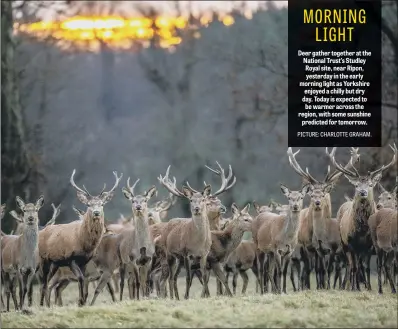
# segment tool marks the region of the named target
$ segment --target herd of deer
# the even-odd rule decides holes
[[[193,277],[197,276],[202,285],[202,297],[210,296],[208,285],[211,269],[217,278],[217,294],[232,295],[228,282],[229,275],[233,273],[233,291],[235,295],[237,277],[240,273],[243,280],[242,294],[246,291],[248,280],[247,270],[251,268],[256,278],[256,291],[262,293],[269,292],[269,283],[273,293],[286,292],[286,277],[290,263],[290,277],[294,291],[310,289],[310,273],[315,271],[317,289],[330,289],[332,272],[334,271],[334,289],[338,280],[340,289],[360,290],[361,283],[370,290],[370,260],[372,255],[377,255],[378,289],[382,293],[382,272],[395,294],[398,258],[397,205],[397,185],[391,193],[382,188],[377,204],[374,199],[374,187],[380,182],[383,172],[396,163],[397,148],[394,143],[392,160],[376,170],[361,175],[355,167],[360,157],[357,149],[351,148],[351,158],[344,167],[335,160],[336,147],[326,153],[335,169],[332,173],[329,165],[325,179],[318,180],[300,166],[291,148],[287,152],[290,165],[304,180],[302,188],[294,192],[284,185],[280,188],[288,201],[287,205],[261,206],[253,202],[257,215],[250,215],[250,203],[240,209],[234,202],[231,207],[232,217],[222,218],[226,210],[218,196],[235,185],[236,179],[229,165],[228,176],[217,161],[218,169],[207,168],[221,178],[221,186],[215,193],[205,181],[203,190],[195,190],[188,182],[178,190],[175,179],[169,179],[170,165],[164,176],[159,175],[158,180],[170,193],[167,199],[150,206],[148,202],[157,193],[155,185],[141,195],[135,192],[139,179],[131,186],[129,178],[122,192],[131,202],[132,214],[130,218],[121,218],[117,224],[105,225],[103,206],[111,200],[122,177],[114,172],[116,180],[111,190],[105,192],[106,184],[98,196],[91,195],[85,187],[79,188],[74,181],[75,169],[69,181],[76,190],[79,201],[88,207],[85,212],[72,207],[79,218],[67,224],[53,224],[61,209],[52,205],[55,213],[46,226],[40,228],[38,213],[44,202],[43,195],[34,203],[26,203],[17,195],[16,202],[22,213],[9,212],[19,222],[15,234],[7,235],[1,231],[1,277],[6,306],[1,292],[2,309],[9,311],[11,296],[16,310],[23,309],[25,299],[28,294],[28,306],[32,305],[32,281],[36,277],[41,284],[40,306],[50,306],[51,291],[55,288],[55,303],[62,306],[62,292],[70,282],[78,281],[80,306],[86,304],[90,282],[98,281],[91,302],[92,306],[105,286],[115,302],[115,289],[122,297],[126,278],[130,299],[139,299],[140,294],[146,297],[155,290],[159,297],[179,298],[177,280],[181,269],[185,267],[186,279],[185,299],[189,297]],[[352,199],[348,198],[338,209],[336,218],[332,218],[331,193],[341,174],[355,187]],[[166,220],[169,209],[178,198],[187,198],[190,204],[191,217]],[[242,240],[244,232],[252,232],[252,241]],[[310,200],[308,207],[303,209],[303,200],[308,193]],[[19,303],[16,294],[17,280],[19,285]],[[6,208],[3,204],[1,215],[2,219]]]

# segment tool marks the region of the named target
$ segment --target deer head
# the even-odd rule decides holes
[[[155,222],[159,222],[166,219],[167,217],[168,210],[175,204],[178,199],[176,196],[169,192],[169,196],[165,199],[157,202],[149,208],[149,212],[148,216],[152,217]],[[175,180],[173,181],[174,185],[176,184]]]
[[[87,209],[85,213],[93,220],[98,220],[104,217],[103,206],[113,198],[114,192],[118,185],[123,175],[122,173],[119,178],[116,171],[113,172],[115,178],[115,183],[111,190],[105,191],[106,187],[106,183],[100,193],[100,194],[96,196],[92,196],[83,184],[83,189],[77,186],[74,181],[74,177],[76,170],[74,169],[71,176],[70,181],[71,185],[77,190],[77,196],[80,202],[86,205]]]
[[[269,205],[265,205],[261,206],[255,201],[253,201],[253,205],[257,213],[258,214],[268,212],[272,212],[273,210],[273,205],[271,202]]]
[[[44,196],[40,196],[36,202],[35,204],[31,203],[25,204],[25,202],[18,196],[17,195],[16,200],[17,204],[23,213],[22,215],[18,216],[15,211],[10,212],[11,215],[19,221],[28,226],[37,226],[38,228],[39,220],[38,213],[41,207],[43,206],[44,202]]]
[[[378,210],[384,208],[390,208],[394,209],[395,208],[396,200],[394,196],[394,189],[391,193],[386,190],[381,184],[379,181],[378,185],[380,194],[379,193],[378,201],[376,207]]]
[[[241,210],[239,210],[239,209],[235,203],[231,204],[232,218],[228,225],[233,225],[239,229],[244,232],[247,231],[251,231],[252,227],[252,223],[253,219],[249,212],[250,208],[250,203],[249,203]]]
[[[219,167],[219,171],[206,166],[209,170],[221,177],[221,186],[215,193],[211,194],[211,186],[204,182],[204,190],[201,192],[194,189],[186,181],[186,186],[183,186],[182,191],[178,190],[170,179],[169,176],[170,165],[167,169],[164,178],[160,175],[158,178],[159,182],[171,193],[178,197],[185,197],[190,201],[191,211],[193,215],[200,215],[204,211],[208,212],[207,205],[213,206],[219,210],[216,211],[221,212],[226,209],[218,199],[217,196],[232,188],[236,182],[236,177],[233,175],[231,166],[229,164],[229,171],[228,176],[225,176],[224,170],[218,162],[216,162]],[[232,182],[230,183],[231,178]]]
[[[343,174],[338,170],[333,171],[335,172],[330,173],[330,166],[328,166],[327,173],[323,181],[319,181],[310,174],[307,167],[305,172],[299,164],[296,159],[296,155],[300,152],[300,149],[294,153],[293,152],[290,146],[287,151],[290,166],[304,179],[304,181],[309,183],[310,185],[309,195],[315,210],[321,210],[326,203],[326,197],[331,191],[339,178]],[[346,167],[353,165],[358,162],[360,158],[359,149],[357,148],[350,148],[351,158]],[[336,148],[334,148],[330,154],[328,152],[326,148],[326,152],[329,156],[334,154],[336,152]]]
[[[125,197],[131,201],[132,205],[132,209],[134,216],[141,216],[145,213],[147,216],[148,208],[148,202],[157,192],[156,187],[152,186],[148,191],[144,191],[143,195],[134,193],[134,189],[140,180],[141,179],[137,179],[133,186],[130,186],[130,176],[127,180],[127,187],[123,187],[122,191]]]
[[[373,189],[376,184],[380,181],[383,172],[396,162],[396,156],[398,151],[396,146],[394,142],[394,145],[389,147],[393,150],[393,158],[387,165],[383,165],[379,168],[373,171],[368,171],[368,174],[362,175],[357,171],[353,165],[351,164],[352,170],[345,168],[336,161],[335,158],[334,152],[328,153],[326,147],[326,152],[329,156],[330,160],[337,169],[344,174],[344,175],[355,188],[355,198],[359,198],[361,200],[367,199],[370,193],[373,199]]]
[[[309,191],[310,187],[310,184],[307,184],[302,187],[301,191],[292,191],[287,187],[285,185],[281,184],[281,189],[283,194],[287,197],[289,204],[289,210],[294,213],[300,212],[302,209],[303,204],[303,200],[305,196]]]

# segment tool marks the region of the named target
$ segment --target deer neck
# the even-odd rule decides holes
[[[203,236],[207,234],[210,236],[210,226],[208,218],[206,208],[201,214],[197,215],[192,214],[192,220],[194,228],[194,229],[197,233],[198,236]]]
[[[369,191],[367,199],[362,199],[356,195],[353,201],[352,212],[353,218],[352,218],[357,231],[361,232],[362,230],[367,232],[368,228],[368,219],[376,210],[373,195],[373,191]]]
[[[92,253],[100,243],[105,227],[104,222],[104,218],[103,216],[99,218],[94,220],[94,219],[90,217],[87,212],[83,217],[80,228],[80,242],[83,250],[89,253]]]
[[[229,243],[227,245],[226,255],[227,254],[236,249],[242,240],[244,232],[243,230],[233,223],[230,223],[233,225],[228,225],[224,230],[224,231],[228,236],[229,234],[230,239]]]
[[[38,231],[39,233],[38,225],[24,225],[24,230],[18,239],[20,239],[21,261],[21,268],[27,268],[36,269],[36,259],[35,255],[37,251],[38,247]]]
[[[219,212],[215,213],[209,212],[207,215],[210,227],[210,230],[219,230],[220,228],[221,215]]]
[[[138,215],[134,215],[134,231],[135,235],[134,240],[135,246],[139,249],[146,246],[147,250],[150,246],[152,246],[149,226],[148,219],[148,211],[144,211]]]
[[[287,244],[292,244],[294,241],[296,237],[299,223],[299,219],[300,211],[294,212],[290,209],[289,210],[286,216],[282,216],[284,217],[284,223],[282,231],[282,239],[286,241]]]
[[[331,195],[327,194],[322,202],[322,205],[319,211],[311,200],[310,209],[312,218],[313,230],[313,235],[316,240],[326,241],[327,237],[328,237],[327,226],[328,221],[331,217],[331,207],[330,196]]]

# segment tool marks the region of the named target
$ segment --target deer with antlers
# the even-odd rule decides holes
[[[83,184],[83,189],[77,186],[74,181],[74,177],[76,170],[73,170],[70,180],[71,185],[76,189],[79,201],[88,207],[82,221],[75,221],[65,224],[61,224],[48,226],[39,232],[39,252],[41,261],[42,281],[40,304],[42,307],[46,296],[46,304],[50,307],[50,300],[48,292],[48,283],[60,267],[68,266],[76,277],[79,285],[79,305],[84,305],[87,297],[84,290],[84,278],[86,265],[93,256],[101,240],[105,227],[103,206],[113,198],[114,192],[120,181],[123,175],[118,176],[117,172],[113,172],[115,179],[115,184],[109,191],[105,191],[106,183],[98,196],[91,195]]]
[[[352,170],[345,168],[336,161],[334,152],[328,153],[329,157],[336,169],[342,172],[348,180],[355,188],[355,193],[352,201],[348,201],[341,205],[338,213],[340,224],[340,233],[343,250],[346,254],[348,258],[348,265],[346,268],[346,274],[343,280],[344,288],[349,274],[352,290],[360,290],[359,281],[358,269],[361,259],[365,261],[366,278],[365,282],[368,290],[371,290],[370,275],[370,263],[372,243],[368,222],[369,218],[376,210],[376,206],[373,193],[374,186],[380,181],[383,172],[393,165],[396,161],[397,153],[397,148],[395,144],[391,148],[393,151],[393,158],[387,165],[383,165],[379,168],[364,175],[361,175],[352,164]]]
[[[183,186],[182,191],[173,186],[169,177],[169,166],[164,177],[159,176],[159,181],[165,188],[178,197],[182,197],[186,198],[190,201],[190,205],[192,217],[187,219],[181,218],[172,219],[167,224],[162,231],[159,241],[159,245],[165,250],[165,259],[162,263],[163,270],[160,280],[160,286],[163,297],[165,294],[165,284],[168,277],[169,281],[170,297],[174,297],[178,298],[178,292],[176,280],[177,264],[177,260],[184,260],[186,275],[186,287],[185,298],[189,299],[189,288],[191,285],[191,272],[192,258],[199,262],[200,268],[201,276],[205,277],[207,259],[212,243],[209,220],[207,214],[207,206],[209,199],[214,198],[231,188],[236,182],[236,177],[232,175],[232,169],[229,165],[229,173],[226,177],[224,170],[218,162],[219,170],[215,170],[209,167],[206,167],[221,177],[221,187],[215,193],[211,194],[211,186],[207,184],[202,192],[197,191],[190,186],[188,182]],[[202,292],[204,298],[208,290],[207,283],[204,281]]]
[[[329,165],[327,173],[323,181],[318,180],[310,174],[308,168],[304,171],[296,160],[296,156],[300,151],[293,152],[290,146],[287,151],[290,166],[310,185],[309,195],[311,199],[309,207],[302,210],[299,229],[299,240],[300,248],[306,248],[299,254],[303,256],[305,280],[308,286],[309,276],[308,255],[315,251],[315,265],[317,288],[322,289],[326,288],[325,283],[325,276],[330,289],[330,276],[336,252],[340,243],[340,238],[337,229],[337,234],[333,234],[338,226],[337,220],[332,218],[332,214],[330,192],[343,172],[336,170],[331,173]],[[359,161],[360,156],[357,149],[351,147],[351,158],[346,167],[348,168]],[[328,262],[327,266],[325,262],[327,253],[329,253]],[[331,155],[334,155],[336,148],[333,148]]]

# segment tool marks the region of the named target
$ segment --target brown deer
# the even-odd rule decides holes
[[[343,250],[348,258],[348,263],[346,269],[346,274],[343,280],[343,286],[345,287],[348,276],[350,274],[351,290],[360,290],[359,281],[358,269],[361,259],[365,261],[366,279],[367,290],[371,290],[370,275],[370,263],[372,243],[368,223],[369,218],[376,210],[376,206],[373,193],[374,186],[380,181],[383,172],[395,163],[397,151],[396,145],[390,146],[394,154],[391,162],[373,171],[369,171],[366,175],[361,175],[352,164],[352,171],[337,163],[334,153],[329,154],[330,160],[338,170],[342,172],[349,181],[355,188],[355,194],[352,202],[348,201],[341,205],[339,210],[337,219],[340,223],[340,233]]]
[[[271,259],[269,263],[268,276],[275,290],[280,293],[281,291],[281,278],[283,273],[283,292],[286,292],[286,275],[291,255],[296,246],[297,240],[297,234],[299,215],[302,208],[304,196],[308,193],[310,187],[308,183],[299,191],[292,191],[281,183],[281,189],[283,193],[288,199],[290,207],[287,215],[285,216],[272,213],[263,213],[258,216],[265,216],[265,220],[259,229],[256,236],[258,250],[266,254],[267,258]],[[264,291],[264,262],[259,269],[260,275],[261,291]],[[276,276],[277,282],[274,281],[274,262],[276,266]]]
[[[133,298],[132,291],[132,286],[134,282],[137,290],[137,299],[139,299],[139,289],[141,284],[143,295],[146,296],[146,286],[147,274],[154,251],[154,243],[149,228],[147,212],[147,204],[149,200],[156,192],[155,185],[141,195],[135,195],[134,188],[137,182],[132,186],[130,186],[130,177],[127,181],[127,186],[122,189],[124,196],[131,201],[133,214],[133,226],[125,229],[122,233],[116,234],[111,234],[103,237],[93,260],[101,274],[100,278],[90,305],[94,304],[98,296],[106,285],[110,291],[113,290],[110,284],[111,277],[115,270],[119,267],[120,281],[120,301],[123,297],[124,282],[126,271],[129,273],[128,281],[130,298]]]
[[[189,288],[191,284],[191,273],[192,257],[199,262],[201,275],[204,277],[206,268],[207,256],[210,251],[212,242],[211,237],[209,220],[207,214],[207,204],[209,199],[217,196],[231,188],[236,183],[236,177],[234,176],[231,184],[232,172],[231,166],[229,166],[229,175],[226,177],[223,169],[217,161],[220,170],[211,170],[221,177],[222,183],[220,189],[211,195],[211,185],[206,185],[202,193],[193,189],[187,181],[187,186],[183,186],[182,191],[173,186],[171,180],[168,178],[170,166],[168,168],[164,177],[159,176],[159,181],[165,188],[178,197],[182,197],[186,198],[190,201],[190,205],[192,217],[187,219],[179,218],[173,219],[169,221],[162,231],[161,237],[158,244],[165,250],[165,259],[162,264],[163,270],[160,281],[160,286],[163,296],[165,296],[165,284],[168,277],[169,280],[170,297],[173,298],[177,292],[176,298],[178,299],[178,294],[177,283],[175,275],[177,270],[177,260],[184,259],[184,263],[186,272],[186,286],[185,299],[189,298]],[[204,282],[202,292],[202,297],[204,297],[208,289],[206,281]]]
[[[296,156],[300,151],[293,152],[290,146],[287,151],[290,166],[310,185],[309,195],[311,199],[310,204],[308,208],[303,209],[302,213],[301,224],[299,230],[306,230],[305,234],[299,233],[299,241],[300,247],[305,249],[299,254],[303,255],[304,271],[306,277],[307,285],[309,280],[309,262],[306,258],[315,250],[315,267],[316,273],[317,289],[326,289],[325,278],[328,283],[328,288],[330,288],[330,275],[336,252],[340,243],[338,236],[331,234],[334,229],[335,224],[332,219],[332,214],[330,194],[333,187],[342,174],[338,169],[331,173],[328,165],[328,171],[323,181],[318,180],[310,174],[307,167],[305,172],[296,160]],[[351,147],[351,158],[346,167],[359,161],[360,156],[357,149]],[[327,254],[330,254],[328,258],[329,264],[325,263]],[[332,154],[337,150],[334,147]],[[309,239],[301,239],[306,236]]]
[[[38,239],[39,229],[38,224],[39,222],[38,213],[44,202],[44,197],[40,196],[36,203],[26,203],[17,195],[16,201],[23,214],[23,232],[19,235],[7,235],[2,237],[1,242],[1,268],[2,276],[6,291],[6,302],[7,311],[9,311],[10,295],[12,295],[14,306],[16,310],[23,308],[26,295],[31,288],[32,280],[34,277],[38,264]],[[16,296],[15,285],[16,278],[19,282],[20,294],[20,302],[18,307]]]
[[[86,299],[84,288],[84,278],[86,265],[93,256],[101,240],[105,227],[103,206],[113,198],[114,192],[120,181],[123,175],[118,176],[116,172],[113,172],[116,180],[114,185],[111,190],[105,192],[106,183],[98,196],[92,196],[83,185],[83,189],[77,186],[74,181],[74,177],[76,170],[73,170],[70,180],[71,185],[76,189],[79,201],[87,206],[87,209],[83,220],[79,220],[68,223],[48,226],[39,232],[39,252],[41,260],[42,282],[40,305],[43,305],[45,296],[47,306],[51,305],[48,292],[48,283],[60,267],[68,266],[77,278],[79,286],[79,306],[85,305]]]
[[[227,295],[232,296],[232,294],[229,288],[227,279],[222,269],[221,264],[225,263],[229,256],[238,246],[242,240],[244,232],[251,231],[251,225],[253,219],[249,213],[250,204],[247,204],[241,211],[234,202],[231,207],[232,213],[233,214],[232,218],[224,229],[225,230],[212,230],[211,233],[212,243],[210,251],[207,257],[207,268],[211,270],[212,269],[217,278],[218,291],[221,292],[221,284],[223,284],[226,290]],[[204,278],[204,280],[209,281],[209,271]],[[209,290],[205,293],[209,298],[210,296]]]

